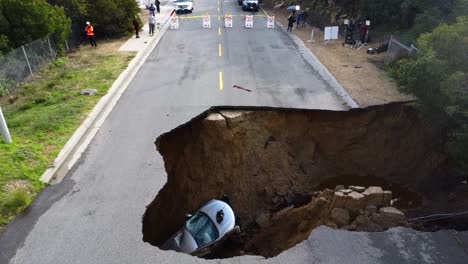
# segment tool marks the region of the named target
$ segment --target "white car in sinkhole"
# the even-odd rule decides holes
[[[240,232],[240,228],[236,224],[236,219],[233,211],[231,207],[227,202],[215,199],[213,199],[200,208],[194,215],[187,215],[187,219],[184,226],[170,238],[161,246],[161,249],[166,250],[173,250],[200,257],[210,254],[214,248],[219,246],[228,238],[232,235]]]

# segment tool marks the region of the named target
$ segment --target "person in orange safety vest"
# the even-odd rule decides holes
[[[90,22],[86,22],[85,30],[87,38],[89,41],[92,47],[95,46],[93,47],[97,48],[97,45],[95,39],[94,33],[94,29]]]

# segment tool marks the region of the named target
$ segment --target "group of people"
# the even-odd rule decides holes
[[[154,35],[155,25],[156,24],[155,13],[160,13],[160,2],[159,0],[155,0],[155,1],[154,5],[153,2],[149,8],[150,14],[148,18],[149,28],[149,35],[152,36]],[[97,44],[96,44],[94,32],[94,28],[89,21],[87,21],[84,30],[88,41],[92,47],[97,48]],[[134,33],[135,31],[136,38],[140,38],[139,34],[140,28],[141,30],[140,24],[138,18],[138,16],[134,16],[133,21]]]
[[[294,26],[294,23],[297,22],[297,28],[304,27],[306,26],[306,23],[308,15],[308,11],[306,8],[306,10],[298,12],[297,11],[297,15],[295,11],[293,11],[288,17],[288,26],[287,31],[291,33]]]
[[[150,13],[148,17],[149,30],[149,34],[150,36],[154,36],[155,26],[156,25],[155,12],[160,13],[160,2],[159,0],[155,0],[155,1],[154,5],[152,2],[149,8]],[[140,24],[138,21],[137,16],[135,16],[133,22],[134,29],[136,36],[136,38],[139,38]]]
[[[148,17],[149,30],[149,34],[150,36],[154,36],[155,24],[156,26],[155,11],[160,14],[160,2],[159,0],[155,0],[155,4],[151,4],[151,5],[149,8],[150,14]]]
[[[158,13],[160,13],[160,2],[159,0],[155,0],[155,4],[151,3],[151,6],[149,7],[150,15],[156,16],[155,15],[155,10]]]

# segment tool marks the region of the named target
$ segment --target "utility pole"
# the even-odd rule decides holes
[[[7,125],[2,111],[0,106],[0,131],[3,137],[3,140],[7,143],[11,143],[12,141]]]

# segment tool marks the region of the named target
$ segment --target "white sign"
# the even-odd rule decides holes
[[[171,16],[171,29],[178,29],[179,27],[179,18],[177,16],[173,16],[172,18]]]
[[[325,27],[324,34],[324,39],[325,41],[332,40],[337,40],[338,38],[338,26],[333,26],[335,27]]]
[[[253,15],[246,15],[245,23],[245,27],[248,28],[253,28]]]
[[[273,30],[274,26],[275,22],[274,24],[275,17],[273,16],[268,16],[267,19],[267,28],[272,28]]]
[[[211,28],[210,16],[208,15],[206,16],[204,16],[203,19],[203,28]]]
[[[366,20],[366,25],[369,26],[370,26],[370,20]]]
[[[347,19],[345,19],[344,22],[345,25],[348,25],[349,24],[349,20]]]
[[[232,16],[230,15],[226,15],[225,18],[225,27],[228,28],[232,28]]]

